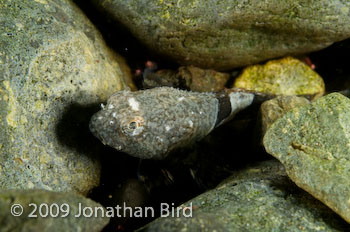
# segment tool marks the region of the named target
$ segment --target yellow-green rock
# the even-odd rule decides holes
[[[245,68],[240,76],[236,79],[233,87],[241,88],[252,91],[275,95],[323,95],[325,91],[325,85],[322,78],[306,64],[297,59],[291,57],[287,57],[282,59],[270,61],[263,65],[255,65]]]

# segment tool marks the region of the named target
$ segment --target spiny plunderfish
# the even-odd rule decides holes
[[[92,133],[106,145],[113,147],[118,150],[143,159],[163,159],[172,151],[177,148],[186,146],[203,138],[215,128],[229,120],[239,111],[247,107],[252,103],[254,96],[252,93],[234,92],[227,91],[220,94],[216,93],[205,93],[193,92],[176,89],[169,87],[160,87],[156,88],[132,92],[127,90],[116,92],[109,98],[106,105],[98,112],[92,116],[89,127]]]

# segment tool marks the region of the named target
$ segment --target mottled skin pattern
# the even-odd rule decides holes
[[[105,144],[127,153],[133,156],[145,159],[162,159],[172,150],[179,147],[184,147],[206,136],[215,126],[219,108],[219,101],[214,93],[199,93],[180,90],[168,87],[161,87],[152,89],[133,92],[129,91],[121,91],[117,92],[110,97],[105,107],[94,115],[90,122],[90,129],[94,135],[98,138]],[[252,100],[252,94],[247,94],[248,97],[244,104],[238,104],[237,110],[243,108],[250,104]],[[232,99],[237,100],[237,94]]]

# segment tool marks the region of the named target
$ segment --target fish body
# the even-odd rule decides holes
[[[116,92],[109,98],[105,107],[92,116],[89,127],[92,133],[105,144],[115,148],[118,150],[143,159],[163,159],[172,151],[177,148],[187,146],[192,143],[201,139],[211,132],[214,128],[233,117],[235,113],[251,104],[255,95],[250,93],[234,92],[230,92],[222,94],[193,92],[176,89],[169,87],[160,87],[133,92],[126,90]]]

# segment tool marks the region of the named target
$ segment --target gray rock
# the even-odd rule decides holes
[[[296,184],[323,202],[341,216],[348,222],[350,222],[350,185],[349,181],[350,177],[350,141],[349,137],[350,131],[350,100],[341,94],[336,93],[332,93],[315,101],[314,103],[301,107],[296,108],[289,112],[272,124],[266,133],[264,139],[264,145],[267,152],[271,154],[282,162],[286,168],[288,175]]]
[[[105,209],[99,204],[91,200],[77,194],[71,193],[59,193],[43,190],[8,190],[6,191],[0,191],[0,227],[2,232],[12,231],[10,232],[51,231],[60,231],[64,232],[75,231],[86,231],[97,232],[102,230],[109,223],[109,218],[102,214],[102,210],[105,214]],[[97,214],[90,217],[84,217],[90,215],[90,210],[85,210],[85,216],[79,216],[80,212],[79,206],[81,209],[88,208],[96,210]],[[13,216],[10,211],[12,210],[17,213],[21,212],[19,208],[10,208],[15,204],[20,204],[23,208],[23,214],[20,216]],[[34,212],[35,206],[28,204],[35,204],[37,208]],[[37,217],[33,219],[32,215]],[[58,212],[56,205],[59,207]],[[46,205],[49,207],[47,211]],[[48,213],[47,217],[44,216]]]
[[[264,162],[249,167],[235,173],[223,183],[213,190],[211,190],[185,203],[182,207],[189,206],[192,202],[192,217],[181,217],[175,218],[169,217],[157,219],[139,230],[141,231],[301,231],[343,231],[350,228],[350,226],[327,207],[322,204],[307,193],[300,189],[292,182],[288,178],[281,163],[273,160]]]
[[[104,43],[101,36],[89,21],[71,1],[65,0],[45,0],[27,1],[15,0],[13,1],[0,1],[0,162],[0,189],[25,189],[36,188],[60,191],[73,191],[85,194],[92,188],[99,184],[100,172],[100,166],[96,154],[90,146],[88,127],[88,122],[93,110],[90,106],[106,100],[113,92],[133,85],[129,82],[128,69],[120,57],[110,51]]]
[[[167,55],[183,65],[193,65],[203,68],[209,68],[221,70],[257,63],[264,60],[287,55],[302,54],[321,49],[330,45],[335,41],[339,41],[350,37],[349,1],[315,1],[293,0],[281,1],[277,0],[255,1],[240,0],[236,1],[226,0],[221,1],[211,0],[194,0],[190,1],[168,0],[92,0],[95,4],[119,23],[124,25],[142,42],[152,49],[162,54]]]
[[[261,116],[262,130],[262,134],[264,135],[269,127],[274,122],[279,118],[283,116],[283,114],[293,109],[294,108],[305,105],[311,103],[306,98],[294,96],[280,96],[273,99],[266,101],[261,105],[260,110]]]

